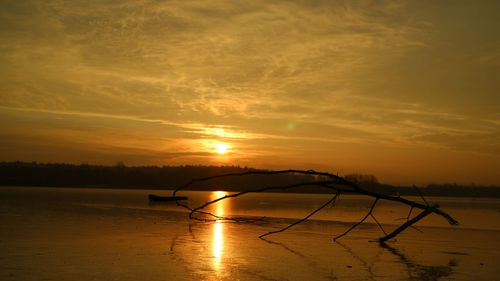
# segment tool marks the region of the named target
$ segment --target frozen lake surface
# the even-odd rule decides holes
[[[308,194],[281,194],[277,193],[249,194],[237,199],[223,200],[210,210],[221,215],[266,216],[266,221],[255,223],[201,223],[188,220],[186,211],[173,204],[149,205],[147,194],[172,195],[170,191],[23,187],[0,187],[0,280],[495,280],[500,274],[500,242],[500,200],[479,198],[426,198],[432,203],[437,203],[462,224],[457,227],[449,226],[442,217],[431,216],[418,223],[419,231],[410,228],[385,247],[369,241],[383,235],[380,229],[370,221],[335,243],[331,240],[365,215],[371,203],[371,198],[356,196],[342,196],[336,207],[323,210],[308,221],[285,232],[269,236],[267,240],[258,239],[258,235],[283,227],[311,211],[329,199],[330,195]],[[386,230],[392,230],[408,212],[408,208],[394,203],[382,203],[374,212]],[[193,206],[224,195],[223,192],[185,191],[181,195],[189,197],[188,203]]]

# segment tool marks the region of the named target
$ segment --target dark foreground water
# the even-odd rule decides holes
[[[147,194],[171,195],[166,191],[100,189],[0,187],[0,280],[500,280],[500,199],[444,198],[426,198],[433,203],[439,203],[442,208],[461,222],[461,226],[451,227],[441,217],[428,217],[418,224],[419,230],[409,229],[385,247],[369,241],[383,235],[377,225],[368,222],[334,244],[331,238],[346,230],[351,224],[363,217],[372,202],[370,198],[344,195],[334,208],[328,208],[314,216],[312,220],[279,234],[268,236],[268,240],[257,239],[259,235],[282,227],[303,216],[329,199],[330,195],[294,194],[252,194],[218,203],[210,210],[220,215],[266,216],[267,220],[257,223],[199,223],[188,220],[185,212],[174,204],[149,205]],[[387,230],[393,229],[407,214],[408,208],[392,203],[385,203],[377,207],[375,215]],[[190,204],[195,205],[222,196],[224,192],[183,192]]]

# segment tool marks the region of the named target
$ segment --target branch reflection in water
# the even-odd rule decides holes
[[[443,278],[449,277],[453,272],[452,267],[458,265],[458,260],[452,258],[448,263],[448,265],[436,265],[438,266],[420,264],[410,260],[408,257],[398,250],[385,243],[379,243],[380,249],[396,258],[396,262],[400,262],[406,267],[407,273],[407,278],[400,280],[421,280],[438,281]],[[384,253],[378,250],[376,255],[368,261],[345,244],[338,242],[334,242],[343,249],[356,260],[358,260],[366,271],[368,280],[379,280],[379,278],[385,279],[388,271],[384,271],[377,274],[373,268],[376,267],[376,263],[381,261],[380,255]],[[288,246],[284,243],[275,242],[267,239],[261,239],[264,241],[272,245],[276,245],[281,247],[288,252],[299,257],[304,259],[310,267],[316,268],[320,270],[323,269],[306,255]],[[335,275],[331,277],[336,279]]]

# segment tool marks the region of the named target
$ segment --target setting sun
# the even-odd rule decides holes
[[[229,149],[229,145],[224,143],[218,143],[216,144],[215,145],[215,152],[219,154],[225,154],[227,153]]]

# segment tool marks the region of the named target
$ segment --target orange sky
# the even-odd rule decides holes
[[[409,184],[441,182],[500,184],[500,32],[499,1],[140,1],[26,1],[0,2],[0,161],[26,161],[113,164],[120,160],[129,165],[226,164],[276,169],[287,168],[312,169],[342,174],[357,172],[374,174],[383,182]],[[221,143],[227,152],[220,155]]]

